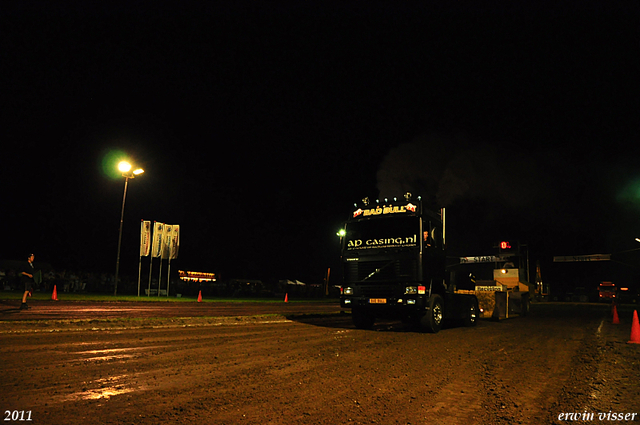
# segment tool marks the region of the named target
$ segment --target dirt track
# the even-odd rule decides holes
[[[245,316],[275,314],[282,315],[290,315],[337,312],[341,310],[338,302],[325,303],[319,302],[210,302],[105,302],[50,301],[30,300],[29,304],[32,308],[25,312],[19,310],[20,302],[10,301],[0,302],[0,321],[47,320],[96,320],[126,318],[156,318]]]
[[[206,424],[373,424],[534,424],[557,423],[560,412],[595,413],[594,420],[583,423],[610,423],[598,420],[598,413],[640,413],[640,344],[627,344],[631,326],[631,309],[620,309],[621,325],[611,325],[609,305],[534,304],[531,316],[498,322],[481,321],[476,328],[451,327],[435,335],[415,333],[394,322],[378,323],[374,331],[357,330],[335,304],[299,303],[214,305],[180,304],[162,305],[164,314],[145,303],[73,303],[69,306],[43,302],[25,313],[4,313],[0,322],[1,411],[31,411],[32,424],[77,424],[98,423],[121,424],[199,423]],[[70,306],[86,315],[71,313]]]

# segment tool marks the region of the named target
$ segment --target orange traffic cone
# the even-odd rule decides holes
[[[633,343],[640,344],[640,324],[639,322],[637,310],[634,310],[633,317],[632,327],[631,332],[631,339],[627,342],[629,343]]]
[[[615,304],[613,306],[613,319],[612,324],[620,324],[619,317],[618,318],[617,308]]]
[[[202,302],[202,296],[201,291],[200,289],[198,297],[197,302]]]
[[[288,293],[286,293],[285,296],[284,302],[287,303],[288,301]]]
[[[52,296],[52,300],[57,301],[58,301],[56,285],[54,285]]]

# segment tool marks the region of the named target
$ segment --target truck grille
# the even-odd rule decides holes
[[[360,282],[365,283],[386,282],[412,281],[417,280],[417,261],[413,259],[397,259],[395,260],[369,261],[356,261],[344,263],[344,278],[345,282]]]
[[[387,298],[391,297],[395,295],[395,285],[361,285],[360,288],[360,295],[364,297],[371,298]]]

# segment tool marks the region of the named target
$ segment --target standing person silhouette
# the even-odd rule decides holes
[[[22,298],[22,302],[20,310],[28,309],[29,308],[26,302],[27,296],[31,294],[33,290],[34,286],[34,276],[36,272],[33,263],[35,256],[33,253],[28,255],[27,263],[23,267],[21,271],[21,279],[25,286],[25,290]]]

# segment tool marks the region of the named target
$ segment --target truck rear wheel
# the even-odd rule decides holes
[[[478,301],[475,299],[470,299],[466,318],[465,316],[464,322],[465,326],[470,327],[476,326],[479,316],[479,310]]]
[[[352,310],[352,320],[356,328],[361,329],[371,329],[375,321],[375,316],[365,309],[353,307]]]
[[[442,327],[444,317],[443,302],[442,298],[439,295],[435,294],[429,298],[429,307],[424,316],[420,320],[420,326],[421,330],[431,333],[438,333]]]

